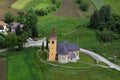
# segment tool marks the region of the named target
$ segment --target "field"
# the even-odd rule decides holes
[[[51,0],[18,0],[10,6],[12,7],[12,8],[20,10],[27,10],[31,8],[38,9],[45,8],[49,6],[50,5],[51,5],[53,4],[49,1]]]
[[[61,16],[71,18],[79,18],[80,16],[78,12],[77,13],[76,9],[73,4],[73,0],[62,0],[62,4],[63,4],[61,8],[60,7],[60,11],[59,9],[58,11],[54,13],[54,15],[59,16]],[[81,13],[80,12],[80,14],[81,14]],[[81,16],[82,18],[82,15]]]
[[[104,5],[103,0],[91,0],[91,1],[93,4],[98,10]]]
[[[6,58],[0,58],[0,80],[6,80]]]
[[[0,19],[3,18],[4,14],[7,12],[12,12],[15,16],[17,14],[17,10],[15,9],[10,8],[11,4],[15,2],[17,0],[0,0]]]
[[[118,15],[120,15],[120,0],[114,1],[116,0],[104,0],[103,2],[105,3],[103,4],[110,5],[112,9],[112,12]]]
[[[120,4],[119,6],[120,0],[115,1],[117,0],[91,0],[91,1],[96,8],[99,9],[102,7],[100,6],[106,5],[110,5],[112,9],[112,13],[114,13],[118,15],[120,15]]]
[[[37,53],[38,48],[28,48],[26,49],[25,49],[21,51],[14,51],[16,50],[7,52],[4,54],[13,54],[11,55],[7,55],[9,56],[7,60],[7,66],[8,64],[7,69],[8,69],[7,72],[7,80],[22,80],[20,79],[25,80],[62,80],[60,79],[65,80],[81,80],[79,79],[86,80],[116,80],[120,78],[120,76],[117,75],[120,75],[120,73],[118,71],[110,69],[108,69],[100,67],[94,67],[83,69],[85,68],[79,69],[68,69],[56,67],[51,66],[38,61],[39,60],[35,60],[37,59],[37,55],[35,58],[36,51]],[[81,61],[94,64],[94,59],[93,61],[90,57],[83,54],[81,54],[80,57],[81,57]],[[74,63],[70,63],[68,64],[64,64],[67,66],[75,66]],[[89,65],[84,65],[80,63],[79,63],[75,65],[78,66],[87,66]],[[64,65],[63,63],[62,65]]]
[[[7,60],[7,80],[39,80],[38,77],[38,75],[33,63],[33,58],[35,53],[37,52],[38,48],[28,48],[30,49],[25,49],[21,51],[12,51],[4,53],[6,54],[15,54],[13,55],[9,55],[8,59]]]

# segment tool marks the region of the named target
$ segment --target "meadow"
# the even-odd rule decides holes
[[[3,54],[10,54],[8,55],[7,64],[7,80],[25,80],[62,80],[74,80],[72,79],[78,80],[82,79],[83,80],[116,80],[120,78],[120,73],[118,71],[111,69],[104,68],[96,66],[92,67],[89,65],[90,68],[83,69],[85,68],[79,69],[69,69],[57,67],[54,67],[47,64],[41,62],[37,60],[37,58],[36,53],[39,48],[35,47],[30,47],[32,48],[27,48],[20,51],[13,50],[11,51],[6,52]],[[94,60],[90,57],[80,53],[81,61],[94,64]],[[78,66],[87,67],[89,66],[81,63],[79,63],[75,65],[75,63],[70,63],[68,64],[60,64],[58,65],[69,66]],[[57,62],[56,64],[58,64]]]
[[[27,10],[31,8],[38,9],[45,8],[53,4],[51,2],[50,0],[18,0],[10,6],[12,7],[12,8],[20,10]]]
[[[43,63],[37,60],[35,55],[37,51],[40,48],[35,48],[29,48],[18,51],[15,50],[2,53],[3,56],[7,56],[7,80],[119,80],[120,78],[120,72],[117,71],[112,69],[108,69],[100,67],[96,67],[98,66],[88,69],[79,69],[79,70],[60,68],[51,66]],[[115,41],[107,43],[103,43],[99,42],[96,38],[95,31],[90,29],[85,26],[90,23],[88,18],[70,18],[54,16],[53,14],[48,14],[50,15],[39,17],[38,18],[37,30],[38,30],[40,36],[49,38],[53,28],[57,29],[56,30],[56,31],[58,42],[66,41],[70,43],[74,43],[78,45],[79,47],[87,49],[95,52],[103,56],[112,61],[112,60],[108,58],[114,58],[115,55],[119,55],[120,50],[120,43],[119,41]],[[17,9],[27,10],[31,8],[31,7],[36,8],[44,8],[52,4],[50,2],[49,0],[18,0],[10,7]],[[85,55],[80,55],[82,61],[90,63],[94,63],[94,60],[90,59],[90,57],[86,57]],[[94,4],[99,9],[103,4],[102,0],[91,0]],[[120,65],[120,60],[119,62],[118,58],[116,64]],[[70,64],[65,64],[68,66],[72,66],[75,64]],[[80,64],[84,66],[86,66],[80,63],[78,65]],[[106,65],[103,63],[99,63],[104,65]],[[107,2],[107,0],[106,0],[106,4]]]
[[[34,78],[32,77],[36,77],[42,80],[62,80],[60,79],[69,80],[74,80],[72,79],[79,80],[79,79],[86,80],[108,80],[116,80],[120,78],[120,77],[116,75],[120,75],[120,73],[117,71],[112,69],[108,69],[100,67],[96,67],[88,69],[76,70],[67,69],[54,67],[43,63],[36,60],[34,60],[33,54],[37,52],[38,48],[37,49],[33,48],[34,49],[30,49],[32,48],[25,50],[17,52],[18,51],[8,52],[8,54],[16,53],[21,55],[16,55],[8,57],[8,80],[16,80],[18,76],[21,79],[28,79],[30,80]],[[96,38],[95,31],[93,30],[91,30],[84,26],[84,24],[88,23],[90,21],[87,19],[81,19],[71,18],[59,17],[51,15],[47,15],[49,16],[39,17],[39,19],[37,27],[38,32],[49,39],[51,33],[53,28],[55,27],[57,36],[58,42],[66,41],[70,43],[74,43],[79,45],[79,47],[83,48],[96,52],[101,55],[107,58],[112,57],[114,51],[114,55],[116,55],[120,50],[119,51],[120,46],[118,45],[120,45],[119,41],[116,41],[108,43],[100,43]],[[82,60],[85,61],[90,61],[89,58],[83,57],[85,56],[83,55],[80,56],[85,58]],[[24,73],[27,76],[22,75],[18,75],[23,73],[24,70],[26,72]],[[67,66],[71,66],[75,64],[66,64]],[[82,66],[87,66],[80,63],[78,63]],[[80,25],[79,29],[75,27],[78,26]],[[120,65],[119,61],[118,59],[117,64],[119,64]],[[18,66],[20,68],[18,72],[17,70],[18,70]],[[18,74],[16,73],[15,72],[16,70],[18,73]],[[31,77],[31,74],[35,74],[33,75]],[[13,75],[16,75],[16,77],[14,76],[13,78]],[[104,63],[99,63],[102,64]],[[14,64],[16,65],[11,65]],[[76,64],[75,66],[77,66]],[[34,61],[31,61],[32,60]],[[17,64],[18,63],[20,64]]]
[[[39,48],[27,48],[29,49],[25,49],[20,51],[15,50],[4,53],[5,54],[9,54],[6,56],[10,56],[8,57],[7,58],[7,80],[39,80],[38,75],[33,63],[33,57],[36,52],[38,49]]]
[[[120,0],[115,1],[117,0],[105,0],[103,1],[105,5],[110,5],[112,9],[112,12],[118,15],[120,15]]]
[[[120,15],[120,7],[119,9],[120,5],[119,7],[120,0],[115,1],[117,0],[91,0],[91,1],[95,7],[99,10],[103,5],[110,5],[112,10],[112,13],[119,15]]]

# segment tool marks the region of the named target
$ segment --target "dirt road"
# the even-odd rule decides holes
[[[6,80],[6,58],[0,58],[0,80]]]
[[[73,3],[73,0],[62,0],[62,7],[59,9],[61,10],[59,10],[52,15],[67,17],[72,18],[79,18],[80,16],[75,7]]]

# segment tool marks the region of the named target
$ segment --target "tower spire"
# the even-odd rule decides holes
[[[56,40],[57,39],[56,35],[55,28],[53,28],[52,33],[50,37],[51,40]]]

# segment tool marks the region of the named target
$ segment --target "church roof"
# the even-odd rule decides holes
[[[3,26],[8,24],[2,21],[0,21],[0,25]]]
[[[53,28],[52,35],[51,33],[50,39],[55,40],[57,39],[55,31],[55,28]]]
[[[61,42],[63,43],[57,43],[57,48],[58,54],[60,54],[67,55],[68,53],[68,51],[78,51],[79,49],[79,47],[75,44],[70,44],[66,42]]]

